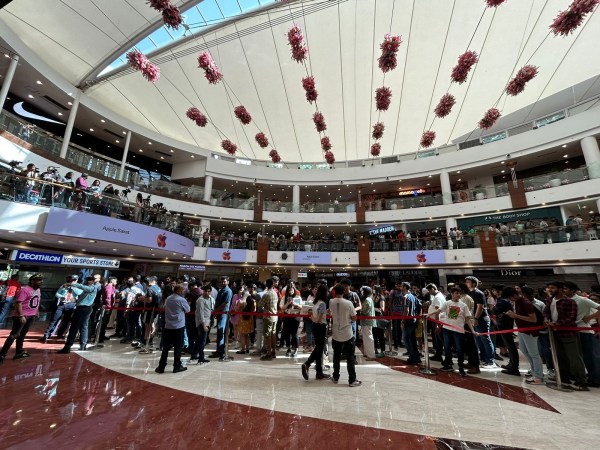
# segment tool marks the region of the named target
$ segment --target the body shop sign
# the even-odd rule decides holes
[[[44,232],[50,234],[114,242],[176,252],[188,256],[193,256],[194,242],[189,239],[175,233],[165,231],[149,226],[114,218],[58,208],[51,208],[45,225]]]

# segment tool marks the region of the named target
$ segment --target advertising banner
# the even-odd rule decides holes
[[[207,250],[207,255],[206,259],[209,261],[226,262],[246,262],[246,249],[231,249],[215,248],[209,247]]]
[[[33,263],[57,265],[62,265],[78,267],[120,268],[120,261],[115,259],[109,259],[84,256],[63,255],[52,253],[45,253],[32,251],[14,250],[11,256],[11,260],[18,262]]]
[[[331,252],[300,252],[296,251],[298,252],[294,252],[294,264],[331,264]]]
[[[51,208],[45,225],[44,232],[50,234],[75,237],[120,243],[176,252],[188,256],[193,256],[194,242],[187,238],[174,233],[149,226],[110,217],[58,208]]]
[[[442,250],[423,250],[421,251],[400,251],[400,264],[421,264],[425,265],[434,264],[445,264],[445,252]]]

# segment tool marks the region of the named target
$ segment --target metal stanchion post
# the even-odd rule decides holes
[[[552,389],[557,390],[564,392],[572,392],[571,388],[567,386],[562,384],[556,349],[554,333],[553,329],[550,327],[548,328],[551,351],[555,372],[556,378],[556,382],[546,382],[546,386]]]
[[[100,311],[100,316],[95,328],[95,335],[93,348],[99,348],[103,347],[103,344],[98,344],[99,337],[102,326],[103,317],[105,312],[105,307],[103,304]]]
[[[398,352],[393,350],[392,347],[392,342],[393,338],[392,333],[392,329],[393,323],[392,325],[392,320],[390,320],[387,329],[386,327],[386,331],[387,337],[386,337],[388,344],[388,349],[389,350],[384,353],[388,356],[394,356],[392,357],[398,356]]]
[[[227,317],[226,324],[224,332],[225,345],[225,349],[223,357],[221,360],[223,362],[230,362],[234,360],[234,358],[230,356],[229,356],[228,352],[229,348],[229,335],[230,315],[230,306],[226,313]]]
[[[419,369],[420,373],[428,375],[436,375],[438,371],[431,369],[429,355],[428,340],[427,325],[428,325],[426,315],[423,318],[423,330],[424,352],[425,366]]]

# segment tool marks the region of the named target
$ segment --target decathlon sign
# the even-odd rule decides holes
[[[84,256],[62,255],[60,254],[18,250],[14,250],[10,259],[16,262],[31,263],[58,265],[85,267],[116,268],[119,268],[120,264],[120,260],[99,258]]]

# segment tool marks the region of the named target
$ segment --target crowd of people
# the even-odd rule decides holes
[[[399,280],[393,285],[353,286],[349,279],[336,280],[331,287],[324,278],[313,285],[296,286],[292,279],[284,283],[276,276],[263,283],[230,282],[227,276],[205,283],[186,276],[178,279],[135,276],[119,281],[113,277],[105,279],[98,274],[81,280],[75,275],[69,276],[56,293],[51,318],[41,340],[64,339],[64,346],[58,353],[69,353],[79,334],[79,351],[86,351],[89,342],[104,343],[115,338],[122,344],[135,346],[142,354],[152,353],[157,346],[162,352],[156,372],[164,373],[170,349],[174,350],[173,372],[186,371],[181,355],[188,354],[189,360],[205,366],[213,359],[225,361],[234,353],[269,361],[282,356],[296,358],[301,351],[309,356],[300,369],[307,381],[310,368],[315,364],[315,379],[340,379],[340,361],[346,361],[350,386],[357,386],[355,347],[360,347],[365,360],[374,360],[404,350],[405,364],[422,364],[425,352],[432,353],[428,360],[441,363],[441,371],[453,372],[455,358],[459,375],[478,374],[483,370],[498,369],[505,375],[521,376],[519,350],[528,362],[527,384],[538,385],[557,379],[551,348],[554,344],[562,382],[573,390],[583,391],[600,386],[600,345],[598,323],[600,316],[600,286],[592,286],[592,292],[582,293],[574,282],[554,281],[537,290],[527,285],[508,286],[494,285],[485,290],[474,276],[467,276],[463,283],[449,285],[447,291],[431,282],[424,286]],[[14,360],[30,356],[23,347],[24,338],[35,317],[39,315],[41,275],[30,276],[28,286],[21,286],[16,275],[3,284],[3,315],[12,310],[12,329],[0,352],[0,362],[4,361],[13,342],[18,343]],[[205,350],[212,338],[215,345],[211,353]],[[333,375],[328,374],[330,360],[333,364]],[[490,330],[505,332],[490,336]],[[431,336],[431,346],[423,338]],[[109,328],[115,331],[107,337]]]

